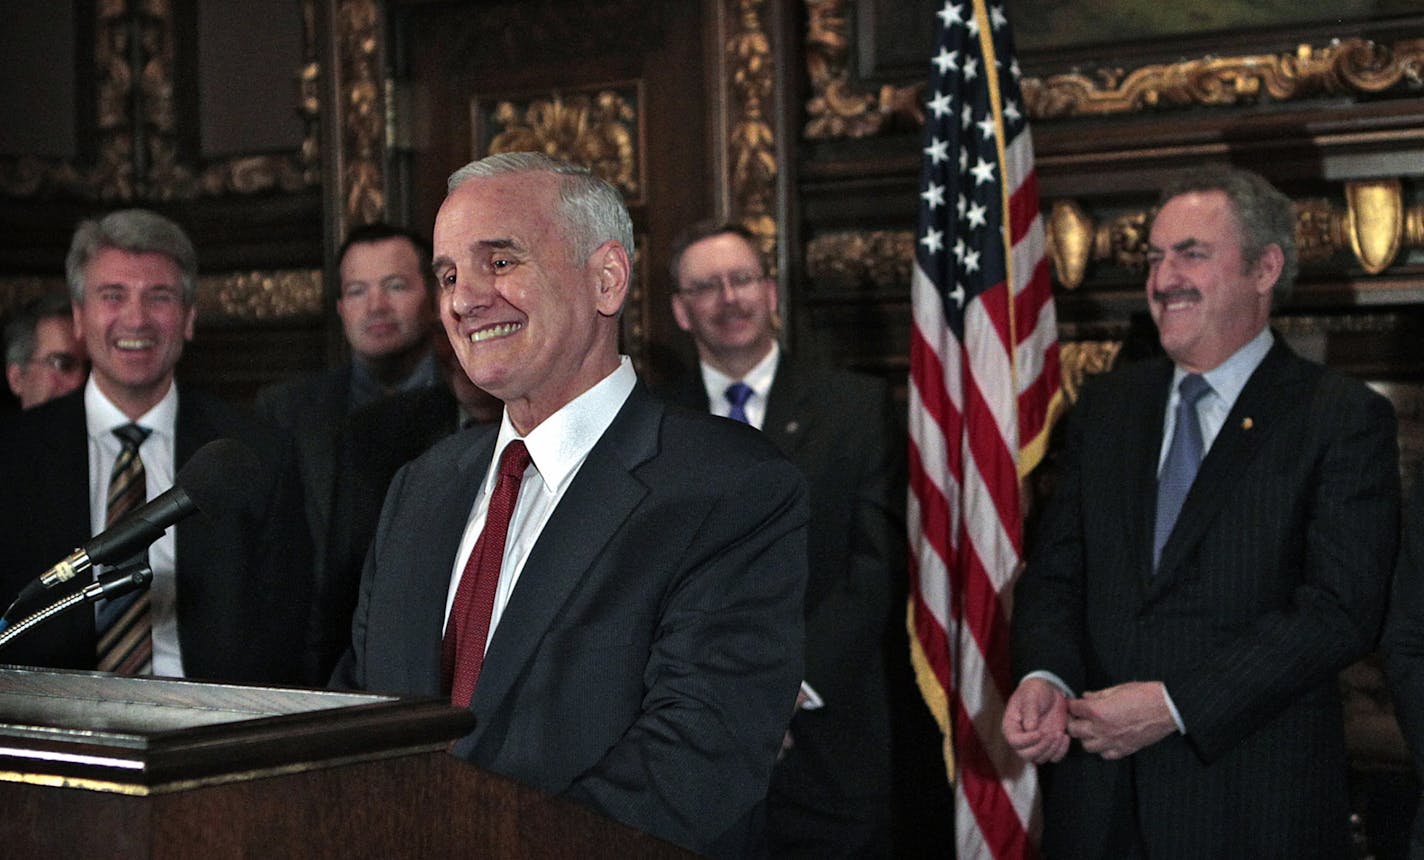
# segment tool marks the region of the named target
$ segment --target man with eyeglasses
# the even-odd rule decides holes
[[[21,408],[26,410],[73,391],[83,383],[87,369],[87,359],[83,343],[76,337],[68,297],[55,293],[33,299],[22,306],[5,326],[6,372],[10,389],[19,400]]]
[[[700,368],[664,393],[677,403],[747,423],[762,430],[805,475],[810,485],[809,574],[806,596],[805,677],[767,801],[769,847],[772,856],[887,856],[891,851],[892,748],[887,653],[905,654],[904,648],[886,649],[886,639],[897,634],[904,578],[903,528],[904,470],[902,439],[886,384],[870,377],[801,364],[780,346],[777,283],[767,274],[753,235],[741,225],[706,221],[691,226],[675,240],[671,256],[672,307],[677,323],[695,342]]]

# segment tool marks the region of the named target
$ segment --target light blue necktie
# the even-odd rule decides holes
[[[731,407],[727,417],[742,423],[749,423],[745,410],[745,405],[753,393],[753,389],[745,383],[740,381],[729,385],[724,394]]]
[[[1197,402],[1212,390],[1206,380],[1198,374],[1188,374],[1179,383],[1179,400],[1176,410],[1172,442],[1159,477],[1153,552],[1153,572],[1157,569],[1163,548],[1169,537],[1198,470],[1203,456],[1203,441],[1196,409]]]

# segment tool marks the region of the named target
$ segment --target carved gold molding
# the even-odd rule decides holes
[[[1368,274],[1379,274],[1389,267],[1402,251],[1424,249],[1424,204],[1404,205],[1402,183],[1396,178],[1345,183],[1343,206],[1326,200],[1295,201],[1297,218],[1296,239],[1300,259],[1320,263],[1348,250]],[[1151,211],[1142,210],[1121,214],[1099,224],[1074,200],[1054,200],[1045,222],[1047,247],[1058,282],[1071,291],[1083,285],[1091,264],[1101,261],[1133,270],[1144,267]],[[823,234],[806,244],[807,277],[820,287],[898,289],[908,285],[915,247],[914,233],[905,231],[855,231]]]
[[[1082,387],[1088,377],[1109,371],[1114,367],[1124,343],[1118,340],[1082,340],[1078,341],[1061,341],[1059,354],[1062,387],[1070,403],[1076,403]]]
[[[1292,53],[1200,58],[1176,63],[1145,66],[1130,70],[1115,68],[1097,70],[1095,77],[1077,72],[1021,80],[1028,115],[1034,119],[1124,113],[1171,106],[1243,104],[1268,99],[1278,101],[1321,95],[1381,92],[1404,82],[1418,89],[1424,72],[1424,39],[1405,39],[1388,46],[1353,37],[1320,47],[1302,44]]]
[[[540,151],[580,164],[619,189],[630,207],[642,203],[645,186],[642,144],[642,83],[629,82],[584,91],[565,91],[523,101],[500,99],[487,109],[477,101],[475,131],[477,145],[490,133],[487,154],[523,151]]]
[[[200,275],[198,287],[199,320],[259,321],[291,317],[318,316],[322,313],[322,273],[318,270],[274,270]],[[11,308],[28,299],[49,292],[61,292],[67,289],[62,275],[46,276],[9,276],[0,278],[0,310]]]
[[[262,321],[289,317],[318,316],[322,313],[322,274],[320,270],[278,270],[274,271],[255,271],[199,276],[198,311],[200,320],[224,319],[246,321]]]
[[[731,166],[732,207],[740,222],[758,238],[764,258],[773,262],[779,234],[775,216],[776,186],[778,171],[775,134],[770,120],[774,90],[775,61],[765,16],[766,0],[728,0],[735,25],[724,46],[727,64],[731,71],[731,103],[728,141],[728,161]]]
[[[916,239],[911,231],[869,231],[834,233],[818,236],[807,243],[806,258],[808,280],[818,287],[849,288],[866,286],[882,289],[901,287],[909,283]]]
[[[1402,249],[1424,249],[1424,204],[1405,207],[1400,179],[1346,182],[1343,207],[1326,200],[1295,201],[1297,218],[1296,239],[1301,260],[1322,261],[1348,250],[1367,274],[1380,274],[1392,264]],[[1074,200],[1054,201],[1047,222],[1047,251],[1053,260],[1058,281],[1071,291],[1083,283],[1090,263],[1104,261],[1130,268],[1140,268],[1145,264],[1150,212],[1138,211],[1117,216],[1103,224],[1095,223]]]
[[[1302,44],[1292,53],[1199,58],[1176,63],[1070,72],[1041,78],[1024,76],[1020,82],[1030,119],[1127,113],[1159,108],[1251,103],[1266,99],[1282,101],[1306,97],[1347,93],[1378,93],[1402,84],[1418,89],[1424,79],[1424,39],[1406,39],[1387,45],[1353,37],[1318,47]],[[923,82],[900,87],[883,84],[876,93],[856,90],[850,80],[852,37],[847,10],[848,0],[803,0],[808,17],[805,50],[810,88],[803,137],[812,140],[870,137],[895,129],[923,126]]]
[[[337,7],[336,35],[338,63],[336,116],[340,129],[338,160],[343,219],[341,233],[351,224],[363,224],[383,219],[385,213],[384,164],[385,117],[382,96],[380,9],[377,0],[340,0]]]
[[[306,126],[303,144],[298,152],[240,156],[202,166],[184,162],[179,155],[174,77],[175,27],[172,0],[142,0],[136,3],[106,2],[96,4],[93,55],[96,91],[95,120],[98,131],[98,152],[95,164],[83,169],[69,162],[24,156],[0,161],[0,193],[17,199],[52,193],[110,202],[157,200],[189,200],[204,197],[253,194],[274,189],[289,192],[319,185],[320,146],[318,114],[313,82],[318,75],[315,0],[302,0],[304,67],[297,72],[302,91],[298,108]]]

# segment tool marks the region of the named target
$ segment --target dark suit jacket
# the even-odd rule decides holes
[[[809,481],[811,513],[808,535],[809,571],[806,598],[806,681],[827,701],[824,709],[798,712],[790,725],[794,744],[775,770],[776,789],[821,807],[849,798],[887,795],[891,784],[891,746],[885,639],[903,607],[905,568],[904,499],[904,434],[896,419],[887,386],[875,377],[801,365],[783,350],[769,394],[763,430]],[[710,409],[701,373],[691,373],[666,393],[671,401],[702,411]],[[891,658],[907,660],[902,647]]]
[[[639,386],[591,452],[540,535],[490,643],[472,705],[478,727],[455,745],[456,754],[482,767],[579,801],[637,828],[697,850],[716,850],[746,837],[747,815],[764,795],[801,675],[806,505],[803,479],[761,436],[725,421],[663,405]],[[495,427],[457,433],[400,471],[391,486],[364,573],[350,650],[335,671],[334,685],[406,694],[441,695],[440,656],[445,599],[461,534],[492,457]]]
[[[317,653],[319,677],[328,677],[350,641],[351,620],[356,607],[360,578],[366,553],[377,527],[383,501],[392,478],[400,468],[457,429],[458,403],[444,385],[393,395],[355,411],[345,423],[338,449],[331,518],[325,565],[318,571],[314,615],[318,638]]]
[[[1398,480],[1394,414],[1389,402],[1359,384],[1298,358],[1279,339],[1246,385],[1200,468],[1154,576],[1151,569],[1156,473],[1172,366],[1164,359],[1131,366],[1089,385],[1070,417],[1068,446],[1059,488],[1046,511],[1016,594],[1012,636],[1015,671],[1052,670],[1078,693],[1134,680],[1164,681],[1188,729],[1111,763],[1074,745],[1064,762],[1046,769],[1045,845],[1048,856],[1086,858],[1112,855],[1106,842],[1135,812],[1149,857],[1348,857],[1346,761],[1336,673],[1371,648],[1378,631],[1397,536]]]
[[[326,541],[330,528],[338,439],[347,418],[352,366],[346,364],[337,368],[301,376],[265,387],[257,393],[255,408],[258,415],[290,433],[296,444],[308,525],[314,550],[313,559],[319,570],[324,562]]]
[[[310,594],[309,547],[301,514],[301,500],[292,447],[284,435],[254,417],[201,392],[180,385],[176,432],[175,464],[179,469],[199,447],[217,438],[234,438],[255,451],[263,467],[258,474],[236,476],[228,510],[199,513],[177,524],[177,617],[184,668],[189,677],[233,682],[298,683],[307,680],[299,672]],[[90,537],[87,431],[82,387],[74,393],[0,422],[0,559],[0,591],[8,602],[21,588]],[[93,669],[95,662],[94,612],[86,605],[53,619],[22,637],[0,656],[0,661],[60,668]],[[53,591],[55,599],[84,585],[78,577]]]
[[[1424,782],[1424,466],[1416,474],[1405,515],[1388,619],[1383,644],[1385,668],[1397,718],[1413,756],[1416,775]],[[1410,857],[1424,856],[1424,804],[1421,804],[1415,816]]]

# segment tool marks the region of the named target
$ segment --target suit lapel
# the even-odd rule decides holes
[[[1158,573],[1154,579],[1159,586],[1178,573],[1181,562],[1203,538],[1221,508],[1230,498],[1230,488],[1282,422],[1281,418],[1304,396],[1301,387],[1304,381],[1293,362],[1294,355],[1279,338],[1247,382],[1206,456],[1186,498],[1173,531],[1164,547]]]
[[[454,465],[458,477],[452,482],[445,482],[443,492],[431,492],[431,488],[413,488],[406,491],[421,494],[424,514],[419,520],[432,524],[430,542],[410,557],[410,587],[408,596],[394,609],[401,615],[396,627],[419,631],[426,628],[420,635],[391,637],[390,644],[411,651],[396,656],[395,664],[410,667],[409,677],[413,679],[432,679],[436,691],[441,683],[441,653],[446,605],[453,569],[469,516],[491,463],[499,425],[493,425],[480,431],[470,445],[457,455]]]
[[[807,437],[813,409],[807,408],[807,400],[814,394],[804,374],[800,372],[789,354],[783,350],[780,356],[776,373],[770,390],[762,430],[784,454],[791,458]]]
[[[1152,550],[1155,527],[1158,464],[1163,438],[1165,412],[1173,369],[1171,362],[1163,360],[1153,372],[1144,377],[1144,385],[1132,397],[1151,405],[1147,408],[1131,410],[1132,420],[1139,422],[1136,426],[1126,427],[1122,438],[1129,440],[1147,440],[1144,444],[1127,445],[1124,454],[1130,461],[1130,491],[1125,497],[1130,500],[1145,500],[1145,504],[1135,504],[1135,514],[1130,520],[1133,529],[1127,544],[1132,555],[1131,567],[1144,583],[1154,580],[1152,565]]]
[[[655,455],[663,408],[639,386],[587,457],[533,547],[489,645],[473,701],[478,712],[494,712],[551,627],[569,596],[584,579],[596,558],[649,491],[632,471]]]

